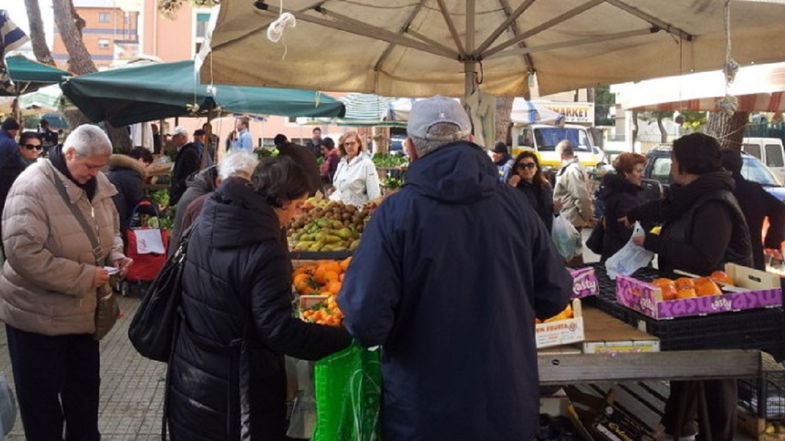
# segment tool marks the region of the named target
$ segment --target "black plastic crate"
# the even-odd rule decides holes
[[[764,418],[768,421],[781,422],[785,422],[785,371],[769,371],[763,373],[762,377],[755,379],[740,379],[738,382],[738,399],[739,405],[750,413],[760,418]]]

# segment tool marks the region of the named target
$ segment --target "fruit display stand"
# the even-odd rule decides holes
[[[535,335],[536,347],[539,349],[584,341],[584,324],[580,299],[573,299],[570,306],[561,313],[542,323],[535,324]]]

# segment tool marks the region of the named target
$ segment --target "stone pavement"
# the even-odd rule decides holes
[[[123,317],[120,318],[114,328],[100,343],[101,355],[101,388],[99,408],[99,429],[104,441],[160,441],[160,434],[165,374],[165,364],[143,358],[135,351],[127,337],[128,326],[139,303],[139,298],[118,297]],[[13,378],[7,346],[4,326],[0,326],[0,371],[4,372],[13,386]],[[19,416],[10,434],[5,440],[12,441],[22,441],[26,439]]]

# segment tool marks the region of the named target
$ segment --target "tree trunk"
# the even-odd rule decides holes
[[[661,141],[659,141],[663,144],[667,143],[667,140],[668,134],[663,123],[663,117],[660,113],[657,116],[657,121],[658,127],[660,131],[661,137]]]
[[[503,140],[508,146],[512,144],[511,133],[511,114],[514,97],[497,97],[496,102],[496,135],[495,140],[487,140],[486,143],[490,149],[493,145],[497,141]]]
[[[717,138],[720,144],[721,148],[729,148],[741,150],[742,141],[744,134],[744,130],[749,119],[749,112],[735,112],[731,117],[723,112],[710,112],[707,133]]]
[[[37,60],[42,63],[54,66],[55,62],[46,43],[46,38],[43,26],[38,0],[25,0],[25,2],[30,29],[33,51]]]
[[[68,65],[71,72],[79,75],[98,71],[82,39],[81,29],[84,25],[84,21],[78,16],[71,0],[53,0],[55,22],[69,55]],[[105,129],[115,149],[119,151],[129,151],[131,147],[131,140],[126,127],[115,128],[106,122]],[[73,112],[65,112],[66,118],[72,127],[87,122],[87,119],[80,111],[78,115]]]
[[[633,111],[632,114],[632,138],[631,147],[632,151],[635,151],[635,147],[634,147],[637,140],[638,132],[639,128],[638,123],[638,111]]]

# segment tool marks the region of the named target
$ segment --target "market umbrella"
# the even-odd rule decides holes
[[[21,95],[18,99],[18,105],[20,109],[38,109],[51,110],[55,111],[59,109],[62,103],[62,99],[63,95],[59,85],[53,84],[48,86],[42,87],[35,91]]]
[[[70,72],[45,64],[27,59],[23,56],[19,55],[17,56],[7,57],[5,61],[10,79],[12,80],[16,87],[16,94],[26,93],[34,91],[40,87],[57,83],[72,75]]]
[[[553,124],[558,125],[563,124],[565,120],[565,116],[560,113],[554,111],[538,105],[535,102],[526,100],[523,98],[514,98],[511,114],[511,122],[523,124],[532,124],[536,123],[545,124]]]
[[[342,103],[320,92],[301,90],[274,88],[230,86],[206,86],[199,83],[198,73],[194,69],[194,61],[184,61],[171,63],[158,63],[97,72],[70,78],[59,85],[65,94],[90,120],[96,122],[106,120],[115,126],[119,126],[177,116],[202,115],[212,108],[227,112],[255,114],[270,114],[292,116],[341,116],[345,110]]]
[[[426,96],[437,94],[468,97],[477,87],[498,96],[528,96],[529,74],[534,72],[541,96],[564,90],[722,68],[726,52],[725,2],[717,0],[463,0],[370,0],[362,2],[334,0],[287,0],[284,4],[297,20],[294,28],[269,27],[273,40],[282,34],[281,43],[273,43],[267,38],[268,26],[279,17],[278,1],[222,0],[211,37],[200,54],[202,78],[205,82],[375,93],[386,96]],[[732,55],[740,64],[785,61],[785,45],[766,43],[779,41],[785,32],[785,4],[781,1],[732,0],[730,4]]]
[[[736,97],[738,104],[737,111],[750,112],[785,112],[785,63],[774,63],[740,68],[733,82],[726,87],[724,74],[720,71],[698,73],[687,75],[661,78],[632,83],[621,84],[612,86],[611,91],[616,94],[616,101],[625,110],[656,111],[708,111],[719,110],[718,103],[727,94]],[[655,95],[652,90],[658,91]]]

